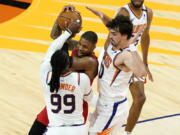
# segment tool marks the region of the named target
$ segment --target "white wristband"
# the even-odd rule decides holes
[[[123,135],[132,135],[131,132],[125,131],[124,131]]]

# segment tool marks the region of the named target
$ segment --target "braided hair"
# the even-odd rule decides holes
[[[60,84],[60,76],[65,69],[69,68],[69,58],[68,54],[64,51],[60,50],[58,50],[52,55],[51,59],[50,64],[51,62],[52,70],[52,74],[51,79],[48,85],[50,85],[50,92],[58,91]]]

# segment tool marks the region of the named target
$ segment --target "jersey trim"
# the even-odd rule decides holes
[[[80,85],[80,73],[78,73],[78,85]]]
[[[143,10],[142,13],[139,17],[137,14],[136,14],[130,6],[128,3],[128,6],[131,11],[137,19],[140,19],[143,15]]]
[[[83,95],[86,96],[91,95],[89,94],[93,91],[91,90],[90,89],[89,93]]]
[[[128,99],[126,97],[125,99],[118,102],[114,103],[113,107],[113,111],[111,116],[109,120],[105,126],[103,130],[103,131],[108,128],[112,121],[117,111],[118,105],[122,104],[123,103]]]
[[[111,86],[121,71],[120,69],[116,69],[113,76],[110,86]]]
[[[67,73],[60,76],[60,77],[64,77],[70,75],[72,72],[71,71]]]

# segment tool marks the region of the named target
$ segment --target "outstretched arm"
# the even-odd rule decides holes
[[[58,16],[55,21],[51,31],[50,36],[52,39],[55,39],[62,34],[62,31],[60,27],[59,26],[58,21],[57,21],[61,13],[61,12],[66,11],[74,11],[75,9],[76,8],[72,5],[65,5],[61,11],[60,12]]]
[[[55,21],[51,31],[50,36],[52,39],[56,39],[57,38],[62,34],[62,30],[59,25],[57,20],[58,20],[59,17],[61,12],[66,11],[74,11],[75,9],[76,8],[72,5],[65,5],[62,10],[59,14],[56,20]],[[71,40],[67,40],[68,45],[68,49],[71,50],[72,50],[77,46],[78,42],[78,41],[70,39]]]
[[[102,12],[101,12],[89,7],[85,7],[89,10],[101,19],[104,24],[105,25],[112,20],[111,18],[106,15]]]
[[[47,52],[44,58],[43,62],[41,66],[41,76],[44,83],[45,80],[44,79],[46,78],[46,74],[51,68],[50,61],[52,56],[54,52],[62,48],[67,39],[70,38],[71,35],[73,34],[73,35],[77,34],[78,31],[79,33],[78,29],[80,28],[80,24],[77,22],[71,22],[69,25],[67,30],[61,35],[53,41],[50,47],[49,47]]]

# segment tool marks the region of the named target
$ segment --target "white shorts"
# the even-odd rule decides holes
[[[127,119],[128,115],[128,105],[127,98],[125,99],[110,105],[106,104],[104,104],[100,101],[98,101],[97,106],[95,111],[90,117],[90,122],[89,135],[96,135],[97,133],[101,133],[104,135],[108,134],[109,135],[116,135],[119,128],[121,128],[124,123]]]
[[[71,126],[57,127],[47,127],[47,131],[42,135],[88,135],[88,130],[87,125],[82,125],[80,126]]]

